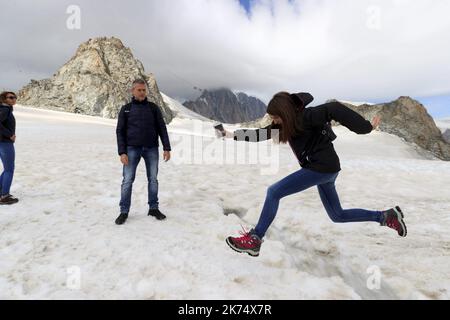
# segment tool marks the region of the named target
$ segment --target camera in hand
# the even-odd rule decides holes
[[[213,127],[223,135],[221,136],[226,136],[226,133],[224,128],[222,124],[220,124]]]

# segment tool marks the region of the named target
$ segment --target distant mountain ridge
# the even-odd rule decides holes
[[[197,113],[189,109],[184,106],[178,101],[168,96],[162,92],[161,91],[161,95],[167,107],[171,110],[174,115],[174,118],[185,119],[199,120],[203,121],[207,121],[210,120]]]
[[[223,88],[224,89],[210,90],[204,90],[201,96],[194,101],[188,101],[183,104],[185,107],[207,118],[220,122],[234,124],[255,120],[261,117],[266,113],[267,107],[262,101],[254,97],[248,96],[247,94],[240,92],[236,94],[229,89]]]

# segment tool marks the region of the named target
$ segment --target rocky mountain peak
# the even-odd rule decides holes
[[[429,115],[425,106],[418,101],[407,96],[402,96],[392,102],[373,105],[363,105],[357,106],[347,103],[342,103],[364,116],[367,120],[371,120],[376,115],[381,116],[382,122],[379,130],[396,135],[411,143],[414,143],[420,147],[429,151],[437,157],[444,160],[450,161],[450,146],[444,138],[441,131],[436,125],[433,118]]]
[[[166,121],[170,122],[173,117],[171,110],[165,105],[157,85],[156,80],[152,74],[146,74],[142,63],[134,57],[132,52],[129,48],[125,47],[120,39],[113,37],[101,37],[88,40],[79,46],[74,56],[56,72],[52,78],[38,81],[33,80],[19,92],[19,103],[36,107],[65,111],[112,118],[116,117],[121,106],[129,102],[131,97],[130,88],[133,81],[140,78],[146,81],[149,89],[149,100],[157,104],[161,109]]]

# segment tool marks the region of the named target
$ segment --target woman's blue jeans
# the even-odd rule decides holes
[[[280,200],[285,197],[305,190],[317,185],[321,200],[324,206],[326,211],[333,222],[337,223],[360,222],[376,222],[380,223],[383,211],[372,211],[361,209],[350,209],[346,210],[342,209],[335,186],[335,181],[339,173],[320,173],[308,169],[302,168],[302,169],[290,175],[278,182],[268,188],[265,203],[258,223],[255,229],[255,233],[261,238],[264,237],[269,227],[272,223],[277,213]]]
[[[132,186],[135,180],[136,171],[141,158],[143,158],[145,162],[148,184],[148,202],[150,209],[158,209],[159,204],[158,199],[158,180],[157,180],[159,160],[159,152],[158,147],[153,148],[139,147],[135,147],[127,146],[127,152],[129,163],[127,166],[123,166],[123,180],[121,188],[120,213],[129,214],[131,204],[132,190]]]
[[[0,158],[2,162],[3,166],[3,171],[0,177],[0,196],[9,195],[13,179],[15,167],[15,151],[14,144],[9,142],[0,142]]]

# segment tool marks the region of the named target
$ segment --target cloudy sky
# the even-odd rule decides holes
[[[104,36],[118,36],[143,63],[147,71],[155,74],[161,91],[182,101],[194,98],[201,93],[193,87],[204,89],[223,87],[246,92],[261,98],[266,104],[273,94],[281,90],[310,92],[316,97],[315,105],[332,98],[357,101],[384,102],[393,100],[403,95],[411,96],[424,103],[434,117],[450,117],[450,6],[449,0],[202,0],[171,0],[101,1],[69,0],[11,1],[1,0],[0,35],[3,43],[0,47],[0,89],[18,90],[32,79],[48,78],[74,54],[79,44],[93,37]],[[79,6],[81,15],[80,29],[69,29],[67,8],[71,5]]]

